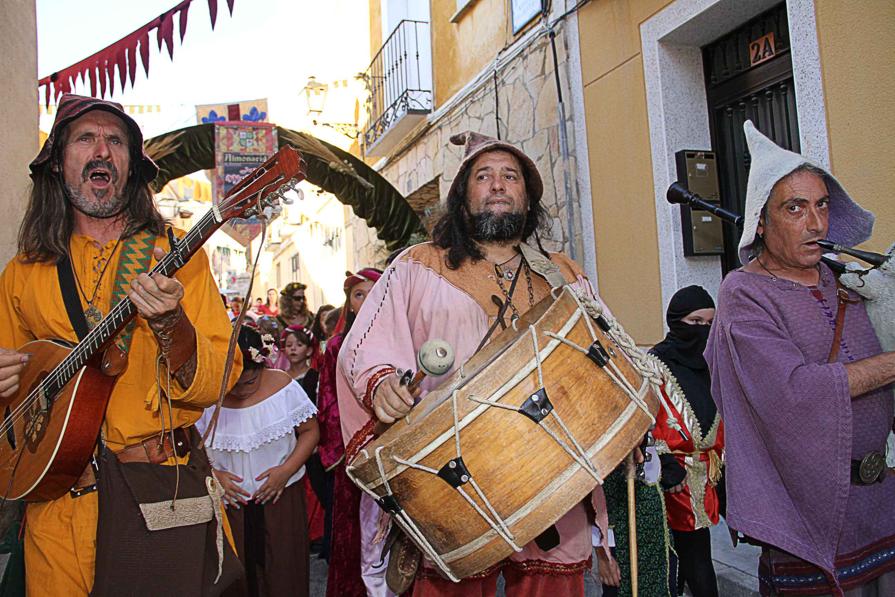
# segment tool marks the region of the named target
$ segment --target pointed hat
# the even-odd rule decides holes
[[[872,213],[862,208],[850,198],[838,181],[822,167],[813,161],[799,154],[783,149],[757,130],[751,121],[744,122],[744,130],[751,158],[751,164],[748,178],[743,230],[739,245],[739,257],[742,264],[746,265],[753,256],[753,246],[761,213],[775,184],[801,166],[810,165],[824,171],[824,180],[830,198],[828,240],[847,246],[854,246],[870,238],[875,218]]]

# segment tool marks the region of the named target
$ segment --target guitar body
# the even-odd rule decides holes
[[[84,470],[95,448],[109,398],[116,379],[102,373],[92,362],[75,373],[61,391],[49,400],[42,396],[35,397],[31,394],[40,384],[72,350],[61,342],[50,340],[37,340],[24,345],[17,350],[32,355],[21,375],[18,394],[1,410],[4,424],[16,419],[14,423],[0,438],[0,496],[10,499],[22,499],[28,501],[45,501],[61,497],[74,485]],[[22,410],[22,416],[14,416]]]

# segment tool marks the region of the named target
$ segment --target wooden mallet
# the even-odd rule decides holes
[[[412,394],[427,375],[435,377],[442,375],[452,368],[455,356],[453,349],[449,343],[440,339],[434,339],[426,342],[422,345],[417,355],[418,371],[414,374],[409,370],[404,373],[401,379],[401,384],[406,386]]]

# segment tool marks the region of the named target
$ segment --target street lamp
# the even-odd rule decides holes
[[[325,126],[331,128],[348,137],[354,139],[360,136],[360,132],[356,124],[346,123],[338,123],[318,122],[317,118],[322,115],[326,101],[329,87],[328,84],[317,81],[315,76],[312,75],[303,89],[307,101],[308,111],[308,115],[312,117],[312,123],[316,126]]]
[[[322,114],[326,102],[326,98],[328,90],[328,85],[317,81],[315,76],[310,76],[306,85],[303,89],[306,96],[308,109],[308,114],[318,116]],[[316,124],[316,119],[313,123]]]

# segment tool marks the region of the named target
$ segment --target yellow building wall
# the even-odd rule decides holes
[[[587,4],[579,11],[579,30],[593,210],[599,290],[602,298],[638,344],[648,345],[659,341],[663,336],[664,307],[661,303],[661,291],[650,143],[639,29],[641,23],[667,4],[668,0],[598,0]]]
[[[862,0],[858,11],[855,3],[845,0],[825,0],[815,3],[833,173],[842,183],[854,199],[877,216],[872,239],[863,246],[876,251],[884,251],[895,239],[895,119],[892,110],[892,99],[895,95],[895,26],[895,3],[890,0]]]
[[[3,132],[3,150],[0,162],[0,213],[4,214],[3,222],[0,226],[0,268],[15,254],[18,226],[26,206],[30,184],[28,176],[28,164],[36,156],[38,149],[37,42],[35,0],[3,0],[0,4],[0,70],[0,81],[4,81],[3,109],[0,113],[0,128]]]
[[[370,62],[379,51],[383,43],[381,19],[382,21],[381,0],[369,0],[370,43]]]
[[[512,39],[509,23],[508,0],[476,0],[455,24],[450,20],[456,11],[456,3],[451,0],[432,0],[430,4],[432,45],[434,104],[435,110],[443,104],[482,70]]]

